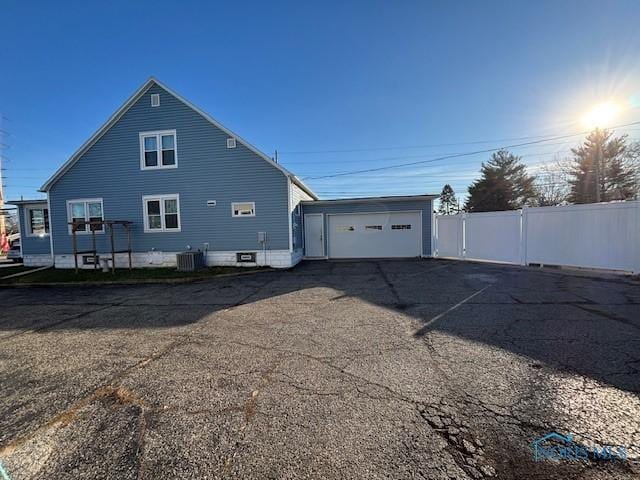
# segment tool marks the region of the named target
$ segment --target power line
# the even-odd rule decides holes
[[[313,150],[303,151],[278,151],[279,155],[285,154],[288,155],[322,154],[327,153],[352,153],[372,151],[399,150],[407,149],[436,148],[450,146],[474,145],[500,142],[539,139],[550,137],[555,137],[552,135],[539,135],[535,136],[531,136],[515,137],[491,140],[481,140],[475,141],[417,145],[391,146],[362,148],[342,149]],[[610,129],[627,127],[636,125],[637,123],[611,127]]]
[[[590,133],[590,131],[580,133],[558,136],[545,139],[509,145],[487,149],[449,155],[439,157],[432,159],[374,168],[344,172],[334,174],[312,177],[303,177],[303,180],[312,180],[324,178],[333,178],[337,177],[390,169],[429,163],[478,154],[495,152],[504,149],[511,149],[529,145],[538,144],[553,140],[557,140],[579,136]],[[640,121],[627,124],[611,127],[611,129],[634,125],[640,125]]]
[[[569,152],[572,150],[570,149],[563,150],[557,150],[549,152],[541,152],[529,154],[517,155],[522,158],[529,157],[534,157],[551,156]],[[409,176],[421,175],[423,173],[427,173],[423,171],[417,172],[413,172],[409,174],[405,174],[389,176],[387,177],[399,178],[405,178]],[[544,160],[546,161],[536,162],[526,164],[527,167],[530,167],[546,163],[549,161]],[[378,175],[374,177],[359,177],[362,178],[382,178],[387,176],[384,175]],[[441,166],[433,166],[431,167],[424,167],[427,168],[444,168]],[[323,178],[317,177],[313,179],[321,179]],[[447,167],[452,165],[448,164]],[[303,177],[306,178],[312,178],[310,177]],[[478,171],[475,168],[474,171]]]
[[[437,158],[443,155],[456,155],[465,152],[448,152],[446,153],[404,155],[388,157],[383,157],[371,159],[364,159],[360,158],[356,159],[328,159],[320,161],[323,165],[329,163],[338,163],[342,164],[347,163],[377,162],[391,160],[398,160],[414,158]],[[317,162],[301,161],[287,161],[281,163],[288,165],[313,165]],[[562,142],[548,143],[543,144],[546,146],[563,145],[567,143],[566,141]],[[534,147],[538,145],[527,145],[519,148],[525,148]]]

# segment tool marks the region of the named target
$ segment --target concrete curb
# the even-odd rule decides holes
[[[286,269],[265,268],[265,269],[214,275],[206,277],[189,277],[161,279],[144,279],[134,280],[136,279],[117,281],[98,281],[76,282],[45,282],[21,284],[0,284],[0,288],[8,288],[55,287],[84,287],[115,286],[165,284],[169,285],[193,283],[222,278],[228,278],[277,271]]]

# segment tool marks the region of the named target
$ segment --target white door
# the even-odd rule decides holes
[[[308,257],[324,257],[324,227],[323,214],[305,214],[304,217],[305,249],[305,255]]]
[[[329,215],[328,222],[329,235],[328,242],[329,258],[374,258],[397,257],[417,257],[421,255],[422,243],[422,225],[420,212],[388,212],[386,213],[351,214]]]

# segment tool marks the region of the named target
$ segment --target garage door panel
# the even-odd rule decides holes
[[[420,212],[390,212],[386,213],[350,214],[328,215],[329,243],[329,257],[334,258],[373,258],[396,257],[416,257],[421,255],[421,219]]]

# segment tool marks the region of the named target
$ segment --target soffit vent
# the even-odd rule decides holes
[[[159,94],[151,94],[151,105],[152,107],[156,107],[160,106],[160,98]]]

